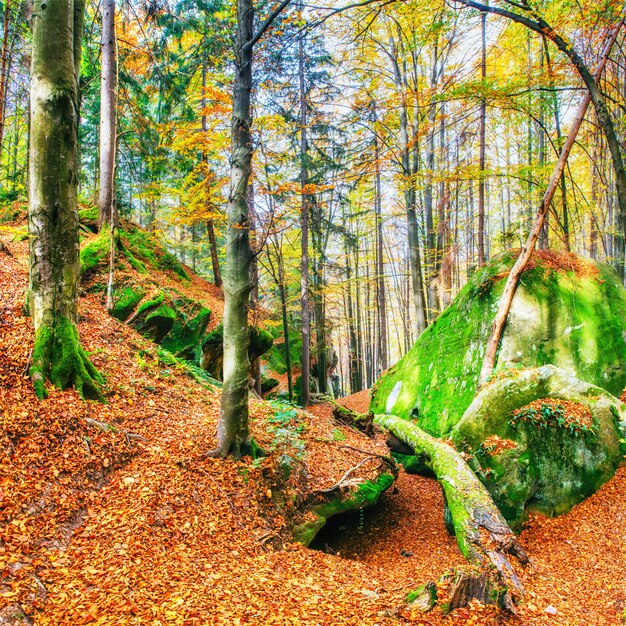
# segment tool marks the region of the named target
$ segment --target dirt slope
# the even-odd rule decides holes
[[[100,295],[88,294],[81,298],[80,334],[97,367],[108,377],[107,404],[81,401],[73,391],[52,390],[49,400],[36,402],[25,373],[33,338],[31,323],[20,312],[26,282],[26,243],[12,243],[0,260],[0,623],[73,624],[369,624],[618,624],[618,613],[624,609],[626,471],[621,470],[613,481],[567,516],[554,520],[534,520],[521,537],[537,568],[524,576],[531,602],[518,619],[507,620],[487,609],[462,610],[445,619],[437,612],[424,618],[399,609],[406,592],[462,560],[441,520],[441,493],[436,482],[402,475],[399,494],[388,493],[358,531],[334,546],[340,555],[309,550],[287,542],[291,499],[298,500],[307,490],[329,487],[363,456],[342,446],[385,452],[383,440],[373,442],[332,422],[327,406],[291,420],[292,431],[274,422],[276,410],[263,403],[254,405],[253,434],[272,454],[259,463],[207,460],[201,454],[214,446],[219,394],[196,383],[184,372],[160,362],[152,346],[133,331],[105,314]],[[277,459],[286,454],[296,458],[303,444],[309,452],[288,479],[277,472]],[[119,432],[103,432],[85,419],[115,424]],[[544,612],[548,604],[557,608],[555,617]],[[123,431],[145,437],[127,440]],[[366,394],[354,400],[362,409]]]

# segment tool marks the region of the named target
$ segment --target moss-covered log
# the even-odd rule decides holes
[[[373,413],[361,414],[353,410],[333,402],[333,415],[336,420],[342,423],[355,428],[365,433],[366,435],[370,436],[374,433],[373,422]]]
[[[523,587],[507,555],[513,555],[523,564],[528,563],[528,557],[493,501],[489,493],[455,449],[429,435],[415,424],[392,415],[375,415],[374,423],[393,432],[395,436],[406,443],[418,454],[423,454],[443,488],[460,550],[471,563],[485,569],[487,576],[505,589],[498,603],[505,608],[513,610],[515,601],[523,595]]]

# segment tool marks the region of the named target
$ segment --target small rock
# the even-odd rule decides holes
[[[400,556],[408,558],[413,556],[414,555],[412,552],[401,549],[400,554]]]
[[[361,593],[368,598],[372,600],[377,600],[379,599],[379,595],[374,591],[369,590],[365,589],[361,589],[360,592]]]
[[[557,611],[555,607],[551,605],[548,605],[544,611],[546,614],[554,616],[557,614]]]

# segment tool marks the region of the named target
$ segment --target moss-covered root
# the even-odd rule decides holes
[[[58,317],[54,324],[42,325],[36,332],[32,358],[32,365],[29,372],[36,395],[40,400],[48,396],[44,384],[47,377],[55,386],[64,389],[74,386],[82,398],[97,399],[102,399],[101,386],[104,381],[101,375],[94,366],[81,346],[75,324],[65,317]]]
[[[448,504],[458,544],[462,553],[472,564],[491,570],[490,574],[496,583],[505,589],[500,602],[501,606],[513,611],[515,602],[523,597],[523,586],[507,556],[512,554],[524,565],[528,563],[528,557],[485,488],[455,449],[429,435],[413,423],[392,415],[375,415],[374,423],[391,431],[397,437],[413,448],[416,453],[424,455],[443,488]]]

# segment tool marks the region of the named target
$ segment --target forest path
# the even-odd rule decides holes
[[[611,481],[567,514],[551,519],[532,513],[519,539],[533,562],[534,568],[520,571],[527,593],[527,603],[521,608],[519,617],[491,617],[481,611],[469,613],[466,624],[517,624],[526,626],[540,624],[616,626],[624,622],[619,618],[626,609],[626,468],[622,466]],[[448,535],[443,522],[443,493],[435,479],[408,475],[402,471],[397,482],[398,493],[387,492],[361,520],[355,518],[330,526],[320,537],[320,544],[328,551],[373,567],[384,567],[386,581],[401,584],[413,579],[436,580],[446,569],[463,562],[454,538]],[[369,404],[368,391],[340,399],[339,403],[359,412],[366,412]],[[458,610],[449,623],[435,612],[417,624],[456,623],[460,616]],[[308,410],[317,415],[332,411],[331,405],[314,405]]]

